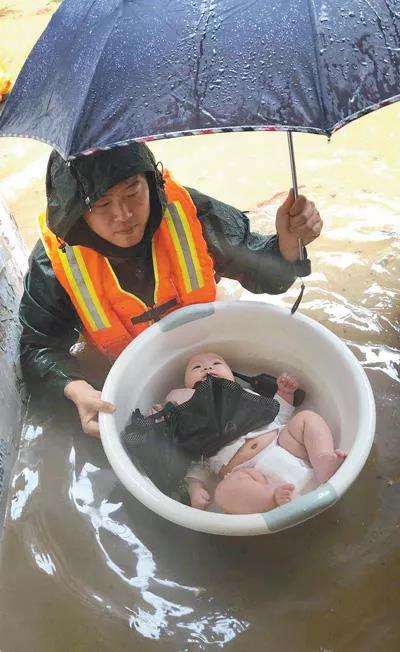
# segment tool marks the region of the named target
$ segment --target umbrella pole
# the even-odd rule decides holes
[[[292,182],[295,200],[298,196],[298,188],[296,168],[295,159],[294,149],[292,136],[292,132],[288,130],[287,134],[292,178]],[[302,278],[301,281],[301,287],[299,295],[291,309],[291,314],[294,314],[298,308],[302,299],[305,288],[304,282]],[[299,257],[300,261],[304,261],[304,251],[303,242],[301,238],[298,239],[299,251]]]
[[[290,160],[292,179],[292,183],[294,194],[296,200],[298,196],[298,188],[296,168],[295,159],[294,148],[292,136],[292,132],[288,130],[287,134]],[[299,258],[302,262],[304,259],[304,252],[303,243],[300,237],[298,241],[299,247]]]

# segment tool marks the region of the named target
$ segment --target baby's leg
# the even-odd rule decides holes
[[[331,430],[323,418],[319,415],[311,411],[304,410],[300,412],[291,419],[288,424],[279,434],[279,445],[287,450],[294,455],[310,463],[314,471],[318,481],[321,483],[325,482],[333,475],[343,462],[347,454],[339,450],[335,450]]]

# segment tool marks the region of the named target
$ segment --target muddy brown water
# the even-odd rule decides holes
[[[343,498],[333,508],[304,524],[278,534],[259,537],[227,538],[194,533],[169,523],[144,508],[125,491],[110,468],[99,442],[84,436],[69,405],[36,405],[28,412],[13,477],[1,549],[0,614],[0,649],[4,652],[117,652],[128,649],[167,652],[202,650],[293,652],[394,652],[400,649],[399,598],[400,535],[399,294],[400,215],[398,178],[400,106],[394,105],[358,121],[335,135],[330,144],[315,136],[295,136],[301,190],[317,202],[325,222],[325,234],[310,249],[314,269],[300,310],[324,324],[344,340],[363,365],[373,388],[377,409],[377,427],[374,445],[364,470]],[[244,209],[256,207],[251,219],[256,229],[271,231],[275,208],[281,196],[265,201],[276,193],[283,193],[290,184],[285,138],[278,134],[231,134],[156,143],[152,148],[179,180]],[[0,140],[0,187],[30,247],[35,239],[35,217],[44,205],[43,180],[49,149],[35,142]],[[0,14],[0,53],[16,70],[44,25],[56,5],[39,0],[27,15],[26,3],[19,1],[5,3],[14,13]],[[224,296],[247,299],[252,296],[233,282],[225,283]],[[266,300],[290,306],[299,292],[297,285],[283,297],[262,297]],[[17,57],[10,44],[18,31],[25,55]]]

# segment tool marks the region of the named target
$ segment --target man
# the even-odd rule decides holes
[[[42,391],[53,390],[73,401],[78,409],[84,433],[98,435],[98,411],[113,411],[113,406],[103,401],[76,359],[68,352],[81,333],[112,361],[134,337],[165,314],[182,306],[216,299],[215,282],[222,276],[235,279],[251,292],[276,294],[286,291],[296,278],[310,273],[310,260],[299,261],[298,238],[308,244],[321,234],[322,222],[314,204],[301,196],[295,201],[292,191],[276,214],[277,235],[266,236],[250,232],[248,218],[238,210],[192,189],[184,189],[167,174],[161,174],[147,145],[134,143],[127,146],[97,153],[66,163],[55,151],[50,156],[46,180],[47,214],[40,219],[41,238],[32,253],[20,310],[20,317],[23,327],[21,342],[21,363],[28,385],[42,383]]]

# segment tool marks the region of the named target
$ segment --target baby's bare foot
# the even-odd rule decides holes
[[[291,501],[296,495],[296,489],[294,484],[287,483],[280,486],[275,490],[274,495],[275,501],[278,506],[285,504]]]
[[[346,458],[348,454],[347,452],[338,449],[330,453],[322,454],[315,463],[314,467],[314,471],[317,478],[318,482],[323,483],[330,479],[342,464]]]

